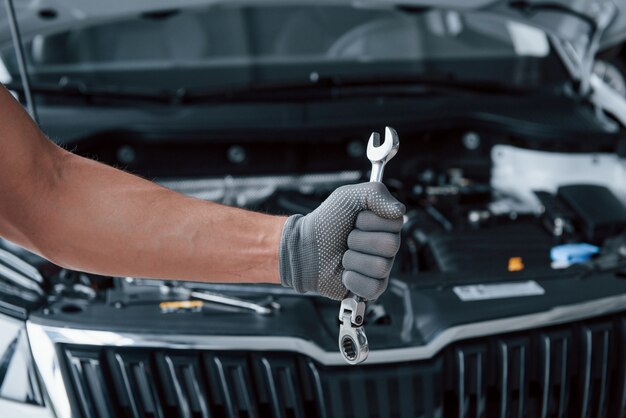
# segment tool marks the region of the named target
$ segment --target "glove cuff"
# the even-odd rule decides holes
[[[298,250],[300,238],[300,231],[297,225],[299,220],[304,215],[292,215],[286,221],[283,227],[279,248],[279,273],[282,286],[293,288],[300,293],[304,293],[305,290],[296,285],[302,283],[299,279],[299,267],[300,263],[297,259],[299,252]]]

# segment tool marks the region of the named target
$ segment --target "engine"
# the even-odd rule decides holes
[[[568,267],[574,262],[588,259],[596,253],[593,246],[601,246],[605,240],[622,232],[626,226],[626,209],[617,195],[610,188],[620,190],[616,185],[607,184],[601,173],[586,168],[573,183],[562,175],[568,172],[566,167],[605,157],[594,154],[576,155],[527,150],[506,145],[497,145],[492,148],[488,174],[484,169],[478,171],[461,167],[442,167],[438,163],[423,167],[405,178],[393,177],[386,183],[394,194],[407,205],[402,245],[394,267],[394,275],[413,281],[435,281],[437,273],[468,273],[499,277],[509,273],[540,273]],[[166,186],[197,197],[254,210],[277,214],[307,213],[315,209],[337,186],[366,180],[366,171],[348,171],[301,175],[224,177],[198,180],[170,180],[161,182]],[[603,161],[603,169],[620,167],[617,161]],[[553,249],[572,244],[560,257]],[[577,244],[591,244],[581,256]],[[510,167],[523,166],[526,173],[518,173]],[[533,177],[550,179],[541,183],[534,182]],[[594,210],[600,204],[602,211]],[[570,261],[570,252],[576,253]]]

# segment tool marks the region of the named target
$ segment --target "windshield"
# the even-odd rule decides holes
[[[335,77],[400,74],[452,75],[462,79],[488,79],[523,85],[541,85],[564,77],[564,73],[553,56],[546,35],[537,29],[479,13],[461,14],[456,12],[435,10],[360,9],[348,6],[222,5],[189,10],[171,10],[132,16],[108,22],[88,23],[55,33],[37,35],[27,42],[26,49],[29,68],[34,80],[54,83],[72,81],[166,88],[192,88],[282,81],[313,80],[322,77]],[[12,48],[6,47],[1,56],[12,77],[17,80],[17,67]]]

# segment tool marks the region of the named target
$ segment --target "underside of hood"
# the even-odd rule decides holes
[[[608,47],[626,39],[626,1],[622,0],[466,0],[363,0],[362,3],[371,5],[384,3],[398,6],[429,7],[461,11],[479,11],[489,13],[525,23],[543,30],[547,33],[569,42],[579,42],[581,37],[592,36],[594,31],[601,30],[602,34],[600,43],[601,47]]]
[[[324,4],[354,5],[358,7],[369,7],[434,8],[465,12],[484,12],[523,22],[539,28],[564,41],[576,43],[585,42],[599,29],[603,32],[598,38],[599,47],[608,47],[626,39],[626,1],[622,0],[430,0],[325,0]],[[110,0],[101,2],[78,0],[13,0],[22,33],[26,38],[35,34],[63,29],[96,20],[106,20],[126,15],[215,4],[233,3],[232,1],[216,0]],[[3,7],[0,11],[0,46],[7,43],[11,38],[5,12]],[[234,0],[240,3],[260,5],[265,4],[291,4],[306,3],[307,0]]]

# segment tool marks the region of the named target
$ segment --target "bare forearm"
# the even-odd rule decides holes
[[[42,236],[49,237],[42,247],[49,248],[52,260],[73,268],[104,274],[207,281],[278,282],[278,248],[283,218],[245,211],[186,197],[134,176],[74,155],[66,154],[62,177],[44,218],[49,219],[49,225],[41,225]]]
[[[300,292],[315,292],[339,301],[350,292],[367,299],[377,299],[386,289],[395,254],[399,250],[404,206],[394,198],[382,183],[370,182],[337,188],[315,211],[305,216],[276,217],[223,206],[187,197],[140,178],[67,152],[49,141],[7,91],[0,86],[0,235],[40,254],[65,267],[107,275],[145,277],[213,282],[260,282],[281,283]]]
[[[278,282],[278,246],[284,218],[249,212],[187,197],[140,178],[64,151],[49,141],[4,88],[0,87],[0,175],[0,235],[36,252],[63,266],[101,274],[206,281],[255,282]]]

